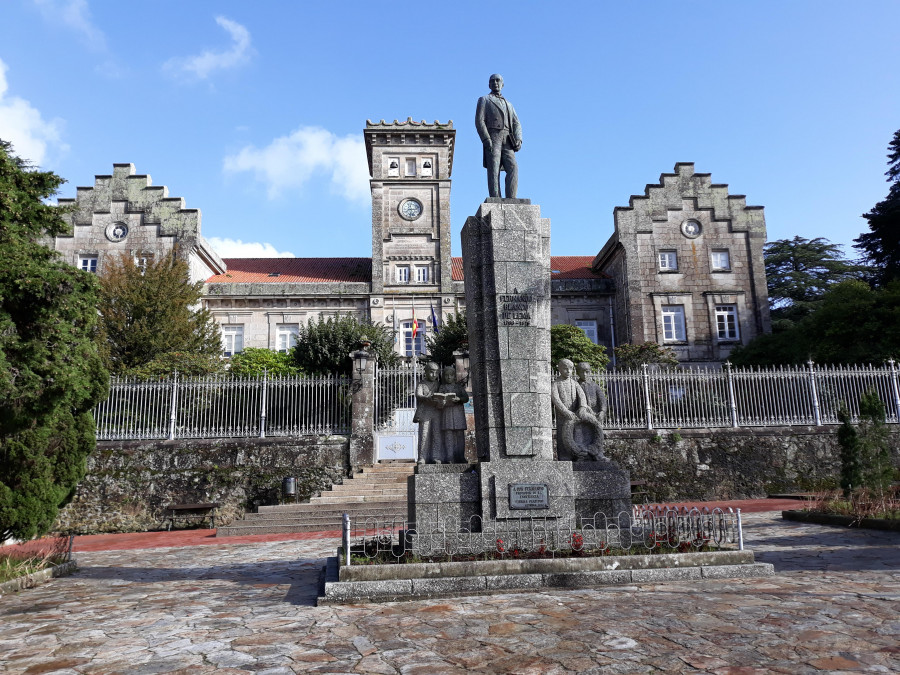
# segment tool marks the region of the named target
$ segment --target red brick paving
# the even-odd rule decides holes
[[[79,552],[120,550],[236,544],[277,541],[297,541],[319,539],[340,538],[340,531],[329,531],[286,534],[271,534],[251,535],[217,538],[213,529],[189,529],[172,531],[87,535],[80,535],[75,538],[73,550]],[[801,508],[805,502],[795,499],[779,499],[696,502],[666,504],[667,506],[734,509],[740,508],[743,513],[751,513],[786,510]]]

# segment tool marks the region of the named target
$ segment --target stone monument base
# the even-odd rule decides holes
[[[472,516],[480,516],[480,499],[479,478],[476,464],[426,464],[416,466],[415,473],[407,478],[408,488],[408,523],[421,523],[430,530],[445,527],[472,529],[471,521],[479,521]]]
[[[479,531],[481,524],[531,518],[556,520],[567,527],[579,527],[582,520],[593,520],[600,513],[610,520],[618,519],[621,513],[631,514],[630,474],[611,462],[501,461],[476,464],[430,464],[417,466],[414,474],[408,478],[408,520],[421,532],[438,529]]]

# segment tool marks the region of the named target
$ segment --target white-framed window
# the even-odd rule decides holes
[[[405,163],[406,165],[406,176],[416,176],[416,158],[407,158]]]
[[[148,254],[136,254],[134,258],[134,262],[135,266],[139,269],[142,275],[144,274],[148,266],[152,260],[152,256]]]
[[[416,283],[428,283],[429,279],[429,268],[426,266],[415,266],[415,279]]]
[[[398,265],[395,269],[395,279],[397,283],[409,283],[410,277],[410,267],[408,266]]]
[[[243,349],[244,325],[221,325],[221,331],[224,356],[229,357],[241,352]]]
[[[682,342],[686,341],[685,319],[684,305],[666,305],[662,307],[663,336],[664,342]]]
[[[658,267],[660,271],[674,271],[678,269],[676,250],[662,250],[658,252]]]
[[[737,307],[734,305],[716,305],[715,310],[716,326],[718,339],[724,341],[734,341],[739,339],[739,325],[737,319]]]
[[[596,345],[598,341],[597,328],[597,322],[593,320],[586,320],[582,321],[575,321],[575,326],[583,330],[586,336]]]
[[[299,332],[299,326],[296,324],[276,324],[276,351],[281,352],[286,352],[292,348],[296,343]]]
[[[410,320],[401,323],[401,342],[402,354],[405,356],[413,356],[425,353],[426,349],[424,327],[425,321],[421,319],[418,323],[418,330],[415,337],[413,337],[413,322]]]
[[[730,255],[728,250],[724,249],[720,249],[711,251],[711,266],[713,271],[727,271],[731,270]]]
[[[97,271],[98,255],[80,255],[78,258],[78,266],[81,270],[92,273],[96,273]]]

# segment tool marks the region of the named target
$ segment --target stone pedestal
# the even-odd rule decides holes
[[[470,363],[469,370],[473,399],[478,465],[419,465],[409,480],[409,518],[422,536],[437,530],[474,529],[481,525],[532,518],[548,519],[570,529],[599,512],[611,519],[631,510],[629,474],[610,462],[574,462],[554,460],[552,435],[550,337],[550,223],[528,199],[490,199],[481,205],[476,215],[468,219],[462,232]]]
[[[539,205],[531,205],[530,200],[489,198],[464,225],[462,235],[470,361],[470,376],[475,414],[476,442],[482,460],[501,461],[512,458],[553,459],[550,389],[550,220],[541,217]]]
[[[447,527],[452,531],[460,527],[478,529],[477,524],[472,523],[472,516],[481,516],[481,505],[479,483],[479,477],[476,466],[467,464],[428,464],[416,466],[414,475],[408,477],[408,520],[428,529]]]

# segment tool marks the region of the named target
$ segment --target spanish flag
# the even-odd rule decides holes
[[[412,330],[412,338],[415,339],[417,335],[419,327],[418,322],[415,315],[415,310],[413,306]]]

